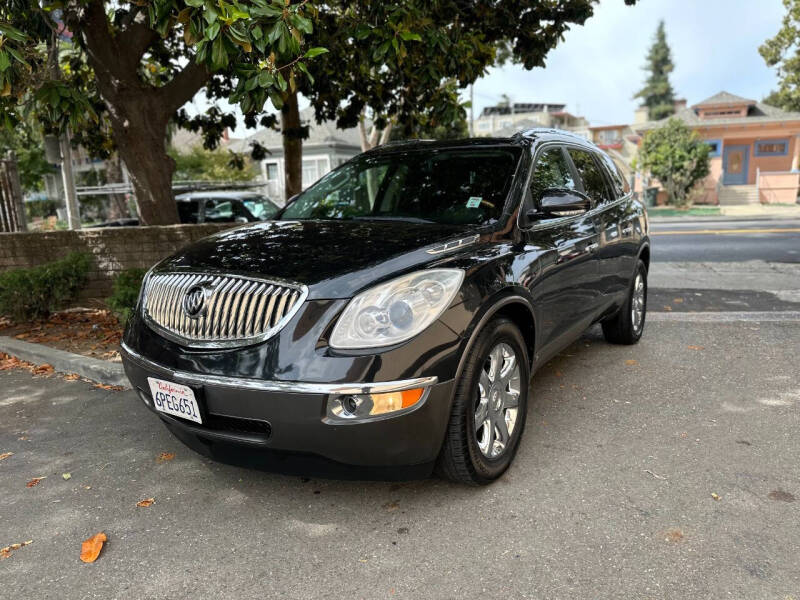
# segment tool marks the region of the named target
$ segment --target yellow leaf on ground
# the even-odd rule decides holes
[[[688,349],[697,351],[704,350],[704,346],[694,345],[687,345]]]
[[[168,461],[172,460],[175,456],[175,455],[176,454],[172,453],[163,452],[156,457],[156,462],[160,462],[159,463]]]
[[[633,359],[629,359],[625,361],[625,365],[629,366],[633,366],[638,364],[638,361]]]
[[[712,492],[711,495],[711,497],[716,501],[718,501],[722,498],[717,494]]]
[[[673,303],[683,303],[684,301],[684,299],[682,298],[675,298],[673,301]]]
[[[107,540],[107,536],[103,531],[89,538],[82,543],[80,558],[83,562],[90,563],[95,561],[98,557],[103,547],[103,545]]]
[[[7,452],[0,454],[0,460],[4,460],[4,459],[8,458],[14,454],[13,452]]]
[[[71,479],[71,473],[64,473],[63,472],[62,477],[64,480],[68,480]]]
[[[154,502],[154,498],[149,498],[141,500],[135,505],[138,507],[147,507],[151,506]]]

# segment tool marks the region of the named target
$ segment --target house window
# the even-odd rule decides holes
[[[709,147],[709,156],[712,157],[720,156],[722,147],[722,142],[718,139],[713,140],[704,140]]]
[[[754,156],[782,156],[788,154],[788,139],[778,139],[776,140],[766,140],[756,141],[754,148]]]
[[[321,177],[328,172],[328,164],[327,160],[323,158],[317,159],[303,159],[302,164],[302,185],[304,189],[317,181]]]

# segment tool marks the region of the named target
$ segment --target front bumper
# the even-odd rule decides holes
[[[122,358],[127,376],[142,399],[184,443],[208,456],[217,457],[223,447],[235,446],[249,454],[283,452],[313,455],[343,464],[370,467],[429,465],[436,459],[442,443],[451,408],[453,381],[437,382],[435,378],[386,383],[326,384],[263,380],[201,375],[169,368],[145,358],[123,343]],[[326,405],[330,394],[363,393],[367,391],[384,391],[426,385],[428,389],[423,401],[408,412],[373,420],[356,422],[334,422],[326,417]],[[190,385],[203,405],[206,415],[203,426],[153,410],[147,377],[154,377]]]

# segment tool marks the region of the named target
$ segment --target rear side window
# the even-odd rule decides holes
[[[606,167],[608,172],[617,197],[621,197],[628,194],[630,191],[630,186],[617,163],[606,154],[602,152],[599,156]]]
[[[198,201],[194,199],[186,201],[178,201],[177,204],[180,222],[183,223],[198,223]]]
[[[609,193],[605,179],[599,166],[590,152],[569,147],[568,152],[582,180],[585,193],[597,204],[610,200]]]
[[[561,147],[553,147],[545,150],[539,154],[531,181],[530,189],[533,198],[537,200],[542,197],[544,191],[548,189],[575,189],[576,187],[570,167]]]

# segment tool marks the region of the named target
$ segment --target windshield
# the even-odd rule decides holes
[[[272,217],[278,212],[279,207],[276,205],[265,196],[256,196],[252,197],[249,197],[243,200],[245,206],[255,218],[262,220],[270,219]]]
[[[376,155],[357,157],[319,180],[285,209],[281,219],[391,219],[450,224],[484,224],[500,218],[520,154],[519,147],[435,150],[433,149],[413,150]]]

